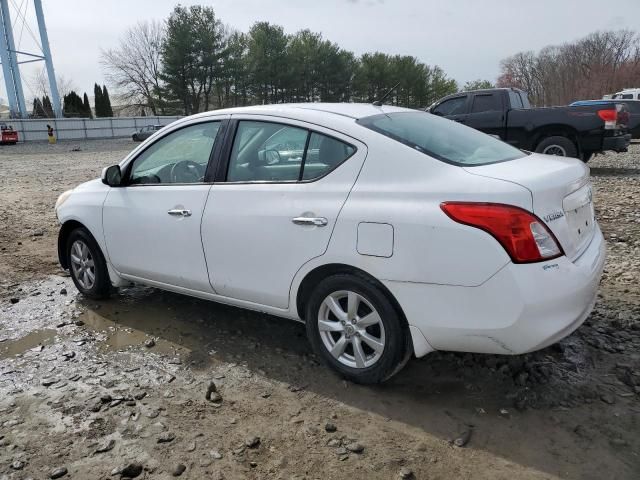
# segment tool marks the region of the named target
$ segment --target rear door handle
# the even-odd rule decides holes
[[[312,225],[322,227],[328,225],[328,220],[323,217],[296,217],[292,219],[293,223],[297,225]]]
[[[172,216],[177,216],[188,217],[192,215],[192,214],[191,210],[183,209],[172,209],[167,211],[167,213]]]

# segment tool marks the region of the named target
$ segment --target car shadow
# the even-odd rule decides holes
[[[109,348],[143,348],[143,338],[154,337],[157,345],[171,352],[180,353],[183,362],[195,370],[205,371],[218,361],[233,362],[245,365],[251,370],[272,380],[283,382],[364,411],[406,424],[449,442],[469,428],[473,432],[468,448],[481,449],[513,462],[566,478],[599,478],[593,466],[593,457],[613,448],[605,437],[581,438],[574,431],[586,415],[596,422],[604,415],[600,402],[577,406],[571,404],[570,397],[546,385],[514,384],[514,369],[500,366],[523,363],[523,357],[505,357],[435,352],[421,359],[412,359],[400,373],[382,385],[364,386],[346,381],[323,364],[311,352],[303,324],[237,308],[138,286],[121,290],[119,295],[100,303],[78,299],[88,309],[83,318],[89,327],[123,331]],[[552,407],[548,405],[531,408],[520,402],[520,410],[514,407],[523,397],[543,399],[554,391],[561,400]],[[614,458],[620,463],[618,471],[630,468],[623,452]]]

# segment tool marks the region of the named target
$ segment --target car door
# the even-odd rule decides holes
[[[466,125],[499,138],[503,138],[505,129],[505,118],[504,113],[505,109],[502,102],[502,95],[498,92],[480,92],[472,94],[471,105],[470,111],[466,119]]]
[[[435,115],[442,116],[460,123],[466,123],[468,110],[468,95],[463,94],[454,97],[443,100],[443,101],[431,108],[430,112]]]
[[[222,118],[192,123],[176,129],[157,139],[123,168],[123,186],[113,188],[109,191],[103,207],[103,227],[109,260],[116,270],[126,278],[144,280],[198,291],[211,292],[200,234],[200,223],[211,185],[203,180],[217,141],[222,131]]]
[[[367,150],[363,143],[334,131],[292,120],[258,116],[234,117],[229,133],[234,141],[229,142],[203,215],[202,238],[211,282],[216,294],[257,304],[286,309],[292,280],[302,265],[326,251],[335,222],[363,164]]]

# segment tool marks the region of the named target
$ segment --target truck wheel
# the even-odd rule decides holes
[[[578,154],[576,146],[570,139],[562,136],[552,136],[544,138],[540,141],[535,150],[538,153],[577,158]]]
[[[581,160],[585,163],[586,163],[592,158],[593,154],[593,152],[583,152],[581,156]]]

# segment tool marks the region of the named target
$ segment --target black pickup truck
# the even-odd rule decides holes
[[[611,150],[618,152],[627,151],[631,135],[627,133],[626,123],[629,117],[624,105],[584,105],[538,108],[531,108],[527,95],[524,91],[512,88],[496,88],[452,94],[439,100],[427,109],[430,113],[448,118],[497,137],[518,148],[535,152],[579,158],[586,162],[595,153]]]

